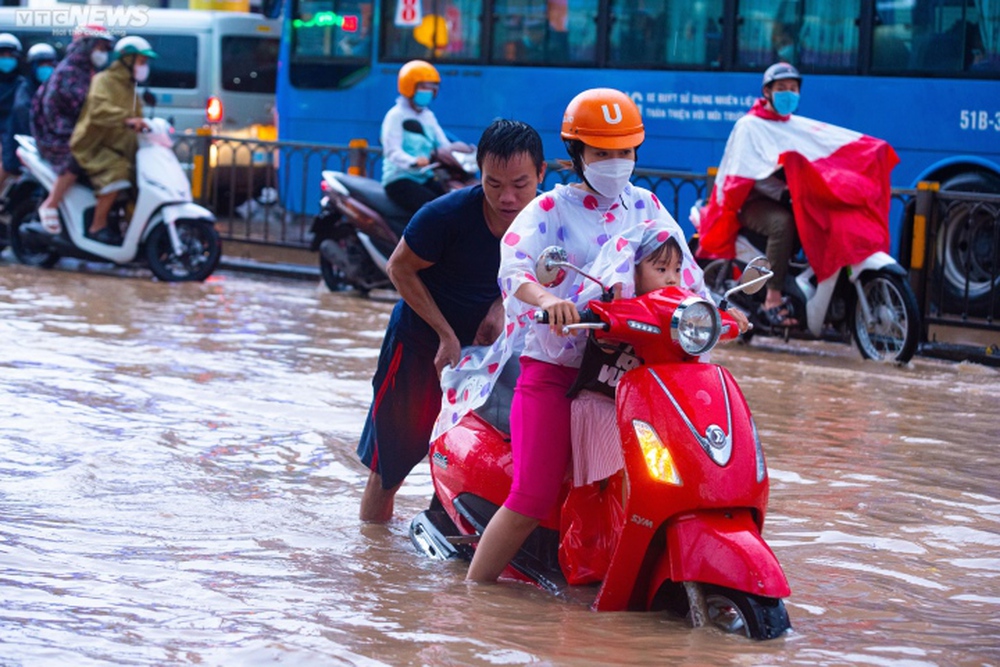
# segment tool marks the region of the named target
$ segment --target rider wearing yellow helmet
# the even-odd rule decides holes
[[[434,66],[422,60],[414,60],[403,65],[398,74],[398,91],[400,95],[383,120],[380,136],[383,151],[382,184],[390,198],[408,211],[414,212],[427,202],[443,194],[445,189],[435,179],[432,171],[425,169],[434,159],[437,150],[453,148],[472,150],[463,144],[451,145],[433,113],[428,108],[437,95],[441,80],[440,74]]]

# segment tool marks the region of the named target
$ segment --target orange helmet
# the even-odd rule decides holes
[[[399,93],[408,98],[412,98],[415,93],[417,84],[423,82],[436,83],[440,83],[441,79],[439,74],[435,67],[426,61],[418,60],[412,60],[403,65],[400,70],[398,76],[398,87]]]
[[[597,88],[583,91],[571,100],[565,111],[562,123],[561,138],[568,140],[578,140],[595,148],[612,149],[620,149],[636,147],[642,143],[645,136],[641,113],[637,106],[628,95],[620,91],[607,88]]]

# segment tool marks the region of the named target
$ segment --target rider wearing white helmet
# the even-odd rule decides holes
[[[134,177],[134,167],[137,144],[135,133],[144,126],[142,104],[136,91],[137,84],[147,80],[149,72],[148,59],[158,57],[146,39],[135,36],[119,39],[114,49],[114,60],[108,68],[94,77],[79,121],[70,139],[70,146],[74,157],[91,181],[97,196],[93,219],[88,234],[99,242],[117,245],[121,243],[120,231],[107,228],[108,213],[119,191],[130,187]]]
[[[59,58],[55,48],[49,44],[43,42],[35,44],[28,50],[26,59],[28,64],[32,70],[32,74],[39,83],[43,83],[50,77]]]
[[[9,121],[16,93],[24,79],[19,73],[20,59],[22,52],[22,46],[18,38],[9,33],[0,33],[0,141],[6,141]],[[0,182],[6,179],[6,173],[0,169]]]
[[[20,57],[22,52],[22,45],[19,39],[15,36],[9,33],[0,33],[0,76],[10,74],[16,71],[19,64]]]
[[[802,76],[794,66],[785,62],[780,62],[772,65],[765,71],[762,82],[762,93],[770,109],[779,115],[785,117],[789,116],[797,109],[802,81]]]
[[[148,79],[149,71],[148,59],[159,57],[146,39],[138,36],[128,36],[119,40],[114,49],[116,58],[132,71],[132,79],[137,83],[143,83]]]
[[[782,170],[755,182],[752,189],[735,212],[716,205],[713,210],[723,210],[722,216],[736,215],[738,227],[746,228],[766,238],[766,255],[771,264],[773,275],[767,282],[765,300],[758,313],[758,318],[773,328],[790,327],[798,323],[789,301],[782,293],[789,263],[798,241],[795,220],[789,204],[789,194]],[[757,144],[732,140],[753,117],[776,126],[787,122],[798,107],[802,76],[794,66],[786,62],[778,62],[767,68],[762,78],[761,95],[747,116],[738,120],[731,133],[723,159],[735,160],[738,151],[763,150]],[[706,240],[710,233],[702,229],[700,252],[708,251],[711,242]],[[715,223],[721,228],[731,223]]]
[[[11,174],[20,174],[21,166],[15,152],[17,145],[15,135],[27,135],[31,133],[30,119],[32,99],[38,87],[50,77],[58,60],[58,55],[54,47],[46,43],[38,43],[28,48],[26,60],[30,68],[30,76],[21,78],[15,93],[6,132],[2,141],[2,163],[4,171]]]

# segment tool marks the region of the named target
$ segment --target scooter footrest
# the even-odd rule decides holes
[[[526,539],[521,549],[511,561],[510,566],[536,583],[542,588],[556,594],[561,593],[568,585],[558,562],[559,532],[548,528],[538,527]],[[479,533],[483,532],[487,524],[499,507],[480,497],[464,492],[455,498],[454,505],[457,510]]]
[[[448,516],[444,511],[431,509],[420,513],[412,521],[410,527],[410,537],[416,548],[432,558],[439,560],[446,560],[454,558],[459,558],[471,559],[473,551],[469,544],[461,541],[453,542],[467,536],[461,535]],[[468,536],[473,537],[478,541],[478,536]]]

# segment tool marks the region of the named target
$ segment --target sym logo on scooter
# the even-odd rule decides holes
[[[705,436],[711,446],[716,449],[720,449],[724,447],[726,443],[726,435],[722,428],[715,424],[711,424],[706,430]]]
[[[642,517],[637,514],[632,514],[630,521],[638,525],[649,529],[653,529],[653,523],[649,518]]]
[[[446,455],[439,452],[433,452],[432,459],[433,463],[437,465],[442,468],[448,468],[448,460]]]

